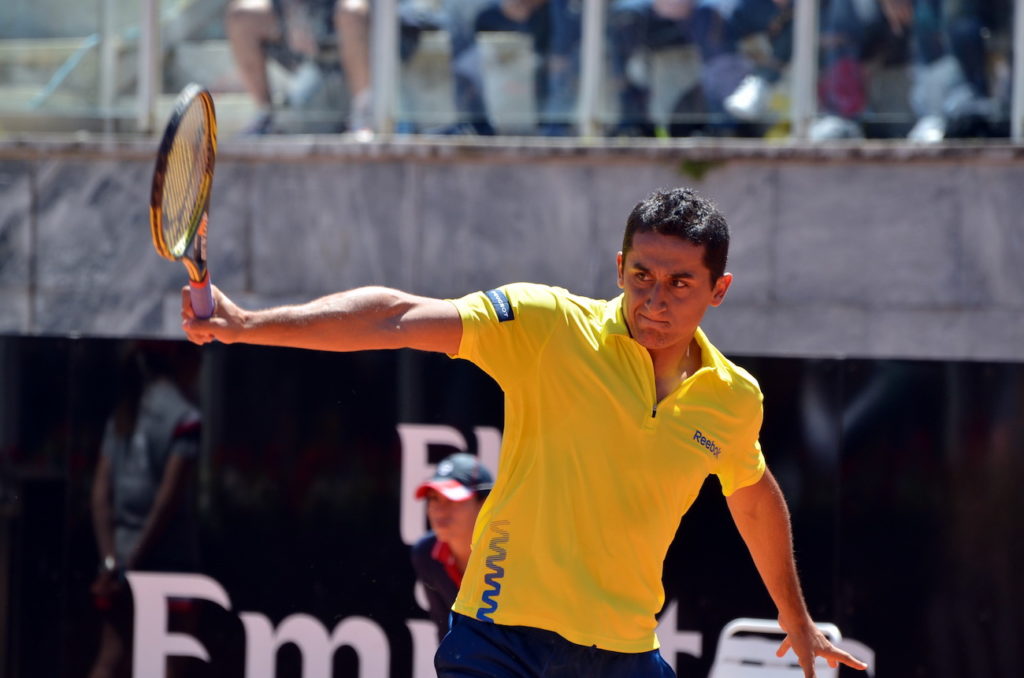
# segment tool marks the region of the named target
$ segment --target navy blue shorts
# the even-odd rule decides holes
[[[507,626],[482,622],[453,612],[450,631],[443,639],[435,656],[435,668],[440,678],[675,678],[675,674],[657,650],[640,653],[620,653],[571,643],[554,632],[522,626]]]

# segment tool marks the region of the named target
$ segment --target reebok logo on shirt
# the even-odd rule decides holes
[[[709,450],[716,458],[721,454],[721,449],[716,442],[709,438],[705,437],[703,433],[699,430],[696,429],[692,439],[702,446]]]
[[[485,294],[495,311],[499,322],[502,322],[514,320],[515,316],[507,296],[501,289],[493,289],[485,292]]]

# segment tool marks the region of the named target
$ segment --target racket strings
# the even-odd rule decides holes
[[[209,184],[209,169],[212,152],[210,141],[210,131],[201,105],[192,105],[187,110],[181,121],[168,155],[164,184],[161,225],[164,242],[174,256],[181,256],[188,244],[200,218]]]

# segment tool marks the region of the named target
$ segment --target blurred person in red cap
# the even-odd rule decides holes
[[[431,619],[437,625],[439,642],[449,630],[449,613],[458,593],[469,558],[475,522],[481,507],[493,485],[492,475],[472,454],[456,453],[447,457],[439,463],[433,477],[420,485],[414,496],[427,501],[427,514],[430,530],[412,546],[411,557],[417,580],[424,585]]]

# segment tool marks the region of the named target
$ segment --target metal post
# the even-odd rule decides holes
[[[101,22],[100,31],[101,36],[100,49],[99,98],[100,114],[104,122],[104,132],[109,133],[113,131],[112,124],[116,99],[118,78],[117,67],[117,57],[121,42],[116,28],[115,15],[116,10],[114,0],[102,0]]]
[[[376,0],[373,4],[371,38],[371,77],[373,97],[373,113],[375,128],[380,134],[389,134],[393,132],[395,123],[396,95],[399,75],[398,64],[398,24],[396,0]]]
[[[794,35],[794,50],[790,74],[791,80],[791,137],[798,139],[808,139],[809,130],[817,111],[817,96],[816,92],[818,40],[818,0],[795,0]]]
[[[1024,0],[1016,0],[1015,5],[1012,39],[1013,49],[1012,94],[1011,117],[1011,135],[1013,141],[1019,143],[1024,140]]]
[[[149,134],[154,128],[156,102],[160,87],[160,26],[159,22],[160,8],[160,0],[143,0],[140,12],[140,28],[138,60],[137,111],[137,123],[138,131]]]
[[[581,69],[578,122],[579,134],[584,137],[598,136],[600,130],[598,118],[600,102],[601,81],[604,61],[604,42],[606,18],[605,9],[606,3],[601,0],[584,0],[582,18]]]

